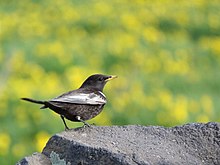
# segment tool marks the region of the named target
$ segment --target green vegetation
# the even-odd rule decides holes
[[[49,99],[69,90],[78,88],[86,77],[94,73],[115,74],[120,77],[107,84],[104,91],[109,101],[101,115],[90,121],[99,125],[111,125],[134,124],[171,126],[191,122],[197,122],[220,121],[220,66],[220,2],[216,0],[209,1],[203,0],[180,1],[170,0],[165,1],[159,0],[150,1],[146,0],[129,1],[125,0],[121,1],[109,0],[104,1],[92,0],[76,1],[78,0],[38,1],[34,0],[12,1],[0,0],[0,122],[0,164],[13,164],[19,159],[36,151],[41,151],[49,137],[56,133],[64,130],[63,124],[58,115],[48,110],[40,110],[39,106],[21,101],[19,97],[29,97],[37,99]],[[77,127],[83,124],[68,122],[69,127]]]

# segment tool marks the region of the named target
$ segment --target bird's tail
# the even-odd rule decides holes
[[[45,104],[45,101],[41,101],[28,98],[20,98],[23,100],[28,101],[34,103],[41,104]]]
[[[35,99],[25,98],[20,98],[23,100],[27,101],[38,104],[43,104],[43,106],[39,109],[43,109],[48,108],[48,107],[49,106],[45,105],[46,101],[34,100]]]

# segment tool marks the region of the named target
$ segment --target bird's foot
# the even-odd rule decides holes
[[[87,127],[91,127],[91,125],[83,120],[82,120],[80,116],[76,116],[76,119],[79,121],[84,123],[83,128]]]
[[[65,131],[69,131],[70,130],[69,127],[65,127]]]
[[[91,125],[85,122],[82,123],[84,123],[83,128],[90,127],[91,127]]]
[[[63,122],[65,127],[65,131],[66,131],[70,130],[67,125],[66,123],[63,115],[60,115],[61,118]]]

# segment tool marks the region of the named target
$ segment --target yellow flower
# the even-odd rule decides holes
[[[173,114],[175,119],[179,122],[182,123],[186,121],[188,117],[188,101],[186,97],[184,96],[178,96],[174,106]]]
[[[0,133],[0,155],[4,155],[3,156],[8,154],[9,149],[11,141],[11,139],[8,133]]]
[[[148,27],[144,29],[143,30],[143,35],[146,40],[150,42],[158,42],[160,39],[160,42],[163,38],[163,36],[156,28],[152,27]]]
[[[122,22],[126,28],[130,29],[134,29],[134,30],[140,27],[141,26],[139,21],[137,17],[130,13],[126,13],[126,12],[122,14],[121,19]]]
[[[159,98],[162,105],[163,106],[168,110],[171,110],[172,112],[173,105],[173,101],[174,103],[173,98],[172,94],[168,91],[166,90],[161,90],[159,93]]]
[[[41,152],[42,150],[45,146],[50,137],[50,136],[47,132],[43,131],[39,132],[36,136],[36,145],[37,151]]]
[[[23,143],[18,143],[20,144],[15,144],[12,148],[12,152],[14,156],[19,157],[24,156],[26,151],[25,146],[25,144]]]
[[[205,96],[202,96],[201,100],[201,104],[203,109],[206,114],[211,114],[213,109],[213,105],[211,97],[207,95],[203,95]]]
[[[219,38],[212,39],[211,43],[210,41],[211,47],[211,48],[214,54],[215,53],[218,57],[220,53],[220,38],[218,37]]]
[[[209,122],[209,119],[207,115],[202,114],[198,116],[196,121],[199,122],[203,122],[204,123]]]

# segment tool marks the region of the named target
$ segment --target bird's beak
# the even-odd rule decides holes
[[[117,78],[119,76],[113,75],[111,76],[104,81],[106,82],[113,79]]]

